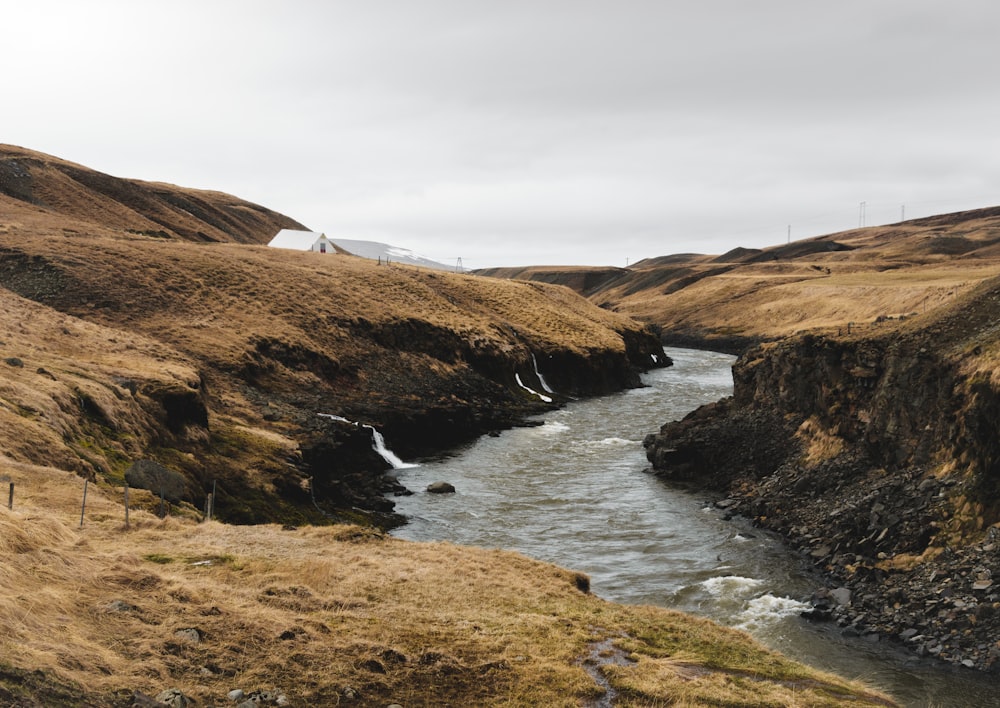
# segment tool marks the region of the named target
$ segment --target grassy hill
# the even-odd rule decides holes
[[[907,221],[892,225],[857,229],[762,249],[737,249],[721,255],[684,254],[643,260],[626,269],[560,268],[534,268],[485,271],[493,275],[567,284],[599,305],[660,326],[666,341],[740,350],[752,342],[775,339],[806,330],[833,332],[861,326],[932,310],[1000,272],[1000,208],[988,208]]]
[[[126,233],[142,234],[157,238],[205,242],[234,242],[264,244],[282,228],[305,230],[300,223],[266,208],[220,192],[189,189],[173,185],[118,178],[45,154],[11,145],[0,144],[0,205],[7,220],[36,234],[52,236],[82,232],[93,233],[96,229],[105,234]]]
[[[587,577],[512,553],[401,541],[355,526],[294,527],[225,525],[182,518],[161,519],[136,509],[125,527],[121,494],[92,489],[83,526],[79,526],[82,481],[57,470],[1,460],[0,465],[18,485],[14,509],[0,508],[0,616],[6,629],[0,643],[0,703],[23,706],[133,706],[138,694],[152,697],[174,688],[200,705],[225,705],[231,689],[284,695],[288,705],[429,706],[588,706],[617,694],[616,705],[892,705],[887,698],[861,685],[817,672],[762,648],[742,633],[663,609],[614,605],[589,594]],[[152,499],[137,492],[135,503],[153,505]]]
[[[218,514],[233,521],[323,520],[316,508],[386,512],[393,506],[383,497],[385,461],[373,451],[370,431],[317,415],[330,414],[379,428],[399,454],[414,456],[435,452],[492,429],[509,426],[548,404],[516,384],[516,377],[533,384],[536,363],[564,396],[602,393],[638,383],[637,373],[663,354],[656,339],[629,318],[601,310],[564,288],[501,281],[373,262],[342,255],[321,255],[261,247],[280,227],[302,228],[291,219],[227,195],[119,179],[31,151],[0,147],[0,281],[4,328],[0,346],[0,452],[22,462],[56,466],[119,485],[129,463],[149,457],[185,474],[188,500],[199,505],[210,487],[219,487]]]

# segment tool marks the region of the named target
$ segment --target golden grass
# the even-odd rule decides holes
[[[897,271],[881,271],[877,268],[860,268],[852,263],[846,270],[827,276],[810,269],[804,272],[791,267],[785,272],[776,272],[773,266],[746,266],[733,273],[709,277],[674,293],[658,294],[645,291],[622,299],[617,309],[638,319],[656,322],[668,330],[694,329],[754,337],[780,337],[806,330],[846,330],[848,323],[869,324],[881,317],[895,318],[925,313],[950,302],[979,283],[1000,273],[1000,260],[990,264],[932,265]]]
[[[613,278],[613,285],[594,287],[591,297],[637,319],[658,324],[667,332],[703,334],[719,337],[776,338],[810,330],[845,333],[848,323],[870,323],[879,318],[924,313],[952,302],[979,283],[1000,274],[1000,217],[988,210],[915,221],[899,225],[854,230],[797,243],[771,249],[774,260],[752,263],[716,262],[710,257],[654,259],[637,264],[626,276]],[[534,268],[499,273],[511,277],[528,277],[576,283],[585,282],[583,269]],[[811,242],[833,241],[851,246],[854,250],[810,253],[804,256]]]
[[[78,685],[92,705],[110,704],[114,695],[178,687],[201,704],[218,704],[233,687],[284,690],[294,705],[336,705],[350,688],[360,696],[361,704],[579,706],[597,698],[602,691],[582,663],[594,644],[611,638],[635,663],[600,668],[624,705],[692,705],[750,703],[757,705],[886,705],[888,699],[860,685],[814,671],[760,647],[742,633],[659,608],[617,606],[579,590],[580,575],[509,552],[464,548],[445,543],[416,544],[392,539],[369,529],[347,526],[283,529],[277,526],[236,527],[171,518],[162,521],[142,511],[133,512],[131,528],[125,529],[120,500],[91,485],[83,528],[78,528],[82,482],[67,473],[0,460],[0,471],[17,483],[14,511],[0,508],[0,620],[5,628],[0,649],[9,664]]]

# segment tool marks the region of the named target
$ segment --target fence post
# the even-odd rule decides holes
[[[8,507],[12,511],[13,505],[14,492],[15,484],[12,480],[9,485],[9,492]]]
[[[125,526],[127,530],[130,526],[129,513],[129,487],[127,481],[124,488],[124,495],[125,517]]]
[[[83,493],[83,499],[81,507],[80,528],[84,527],[83,526],[84,518],[87,492],[89,481],[85,479],[85,483]]]

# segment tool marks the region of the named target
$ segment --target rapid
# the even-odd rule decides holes
[[[558,410],[536,417],[537,426],[505,431],[497,437],[484,437],[449,456],[397,469],[398,480],[415,494],[394,498],[397,512],[410,519],[392,535],[415,541],[444,540],[466,545],[513,550],[590,575],[592,592],[614,602],[663,606],[695,614],[748,631],[763,643],[805,663],[851,678],[859,678],[887,691],[906,706],[998,706],[1000,682],[993,678],[924,661],[887,641],[875,643],[843,635],[835,624],[816,624],[800,618],[809,598],[824,582],[798,554],[783,546],[779,539],[737,517],[727,521],[710,493],[677,488],[650,474],[641,439],[664,423],[732,393],[732,356],[710,352],[670,348],[674,366],[644,375],[645,387],[603,397],[572,402]],[[436,480],[454,484],[457,494],[433,494],[423,491]]]

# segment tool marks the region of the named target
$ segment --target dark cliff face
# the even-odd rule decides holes
[[[367,362],[368,369],[379,372],[378,389],[363,396],[349,396],[344,393],[344,365],[314,366],[315,357],[286,347],[255,347],[253,367],[238,372],[280,416],[299,421],[302,456],[290,464],[300,481],[311,477],[318,504],[328,510],[350,507],[382,513],[391,511],[392,503],[383,497],[386,491],[405,491],[386,482],[387,463],[372,449],[371,434],[362,428],[334,424],[319,421],[316,413],[332,413],[378,428],[393,451],[407,461],[437,454],[489,432],[522,424],[526,416],[555,408],[571,398],[604,394],[640,385],[640,372],[672,364],[653,332],[640,327],[622,332],[624,350],[581,352],[514,336],[515,345],[503,348],[472,343],[453,332],[415,319],[385,327],[364,323],[354,327],[355,336],[372,338],[391,360],[403,352],[440,361],[439,367],[424,367],[419,384],[408,377],[404,382],[388,363],[372,359]],[[321,385],[309,393],[284,385],[273,372],[304,368],[317,375]],[[293,502],[305,484],[283,485]],[[414,390],[424,390],[423,396],[412,396]]]
[[[857,340],[805,336],[751,349],[734,364],[734,397],[705,407],[647,437],[647,455],[659,476],[715,489],[729,498],[724,507],[783,534],[827,575],[831,584],[851,588],[854,600],[840,607],[821,607],[817,614],[835,618],[847,631],[898,639],[916,652],[983,669],[998,668],[1000,653],[993,650],[1000,606],[1000,562],[998,488],[1000,470],[1000,392],[987,373],[976,373],[976,353],[987,349],[996,287],[979,292],[967,307],[924,326]]]

